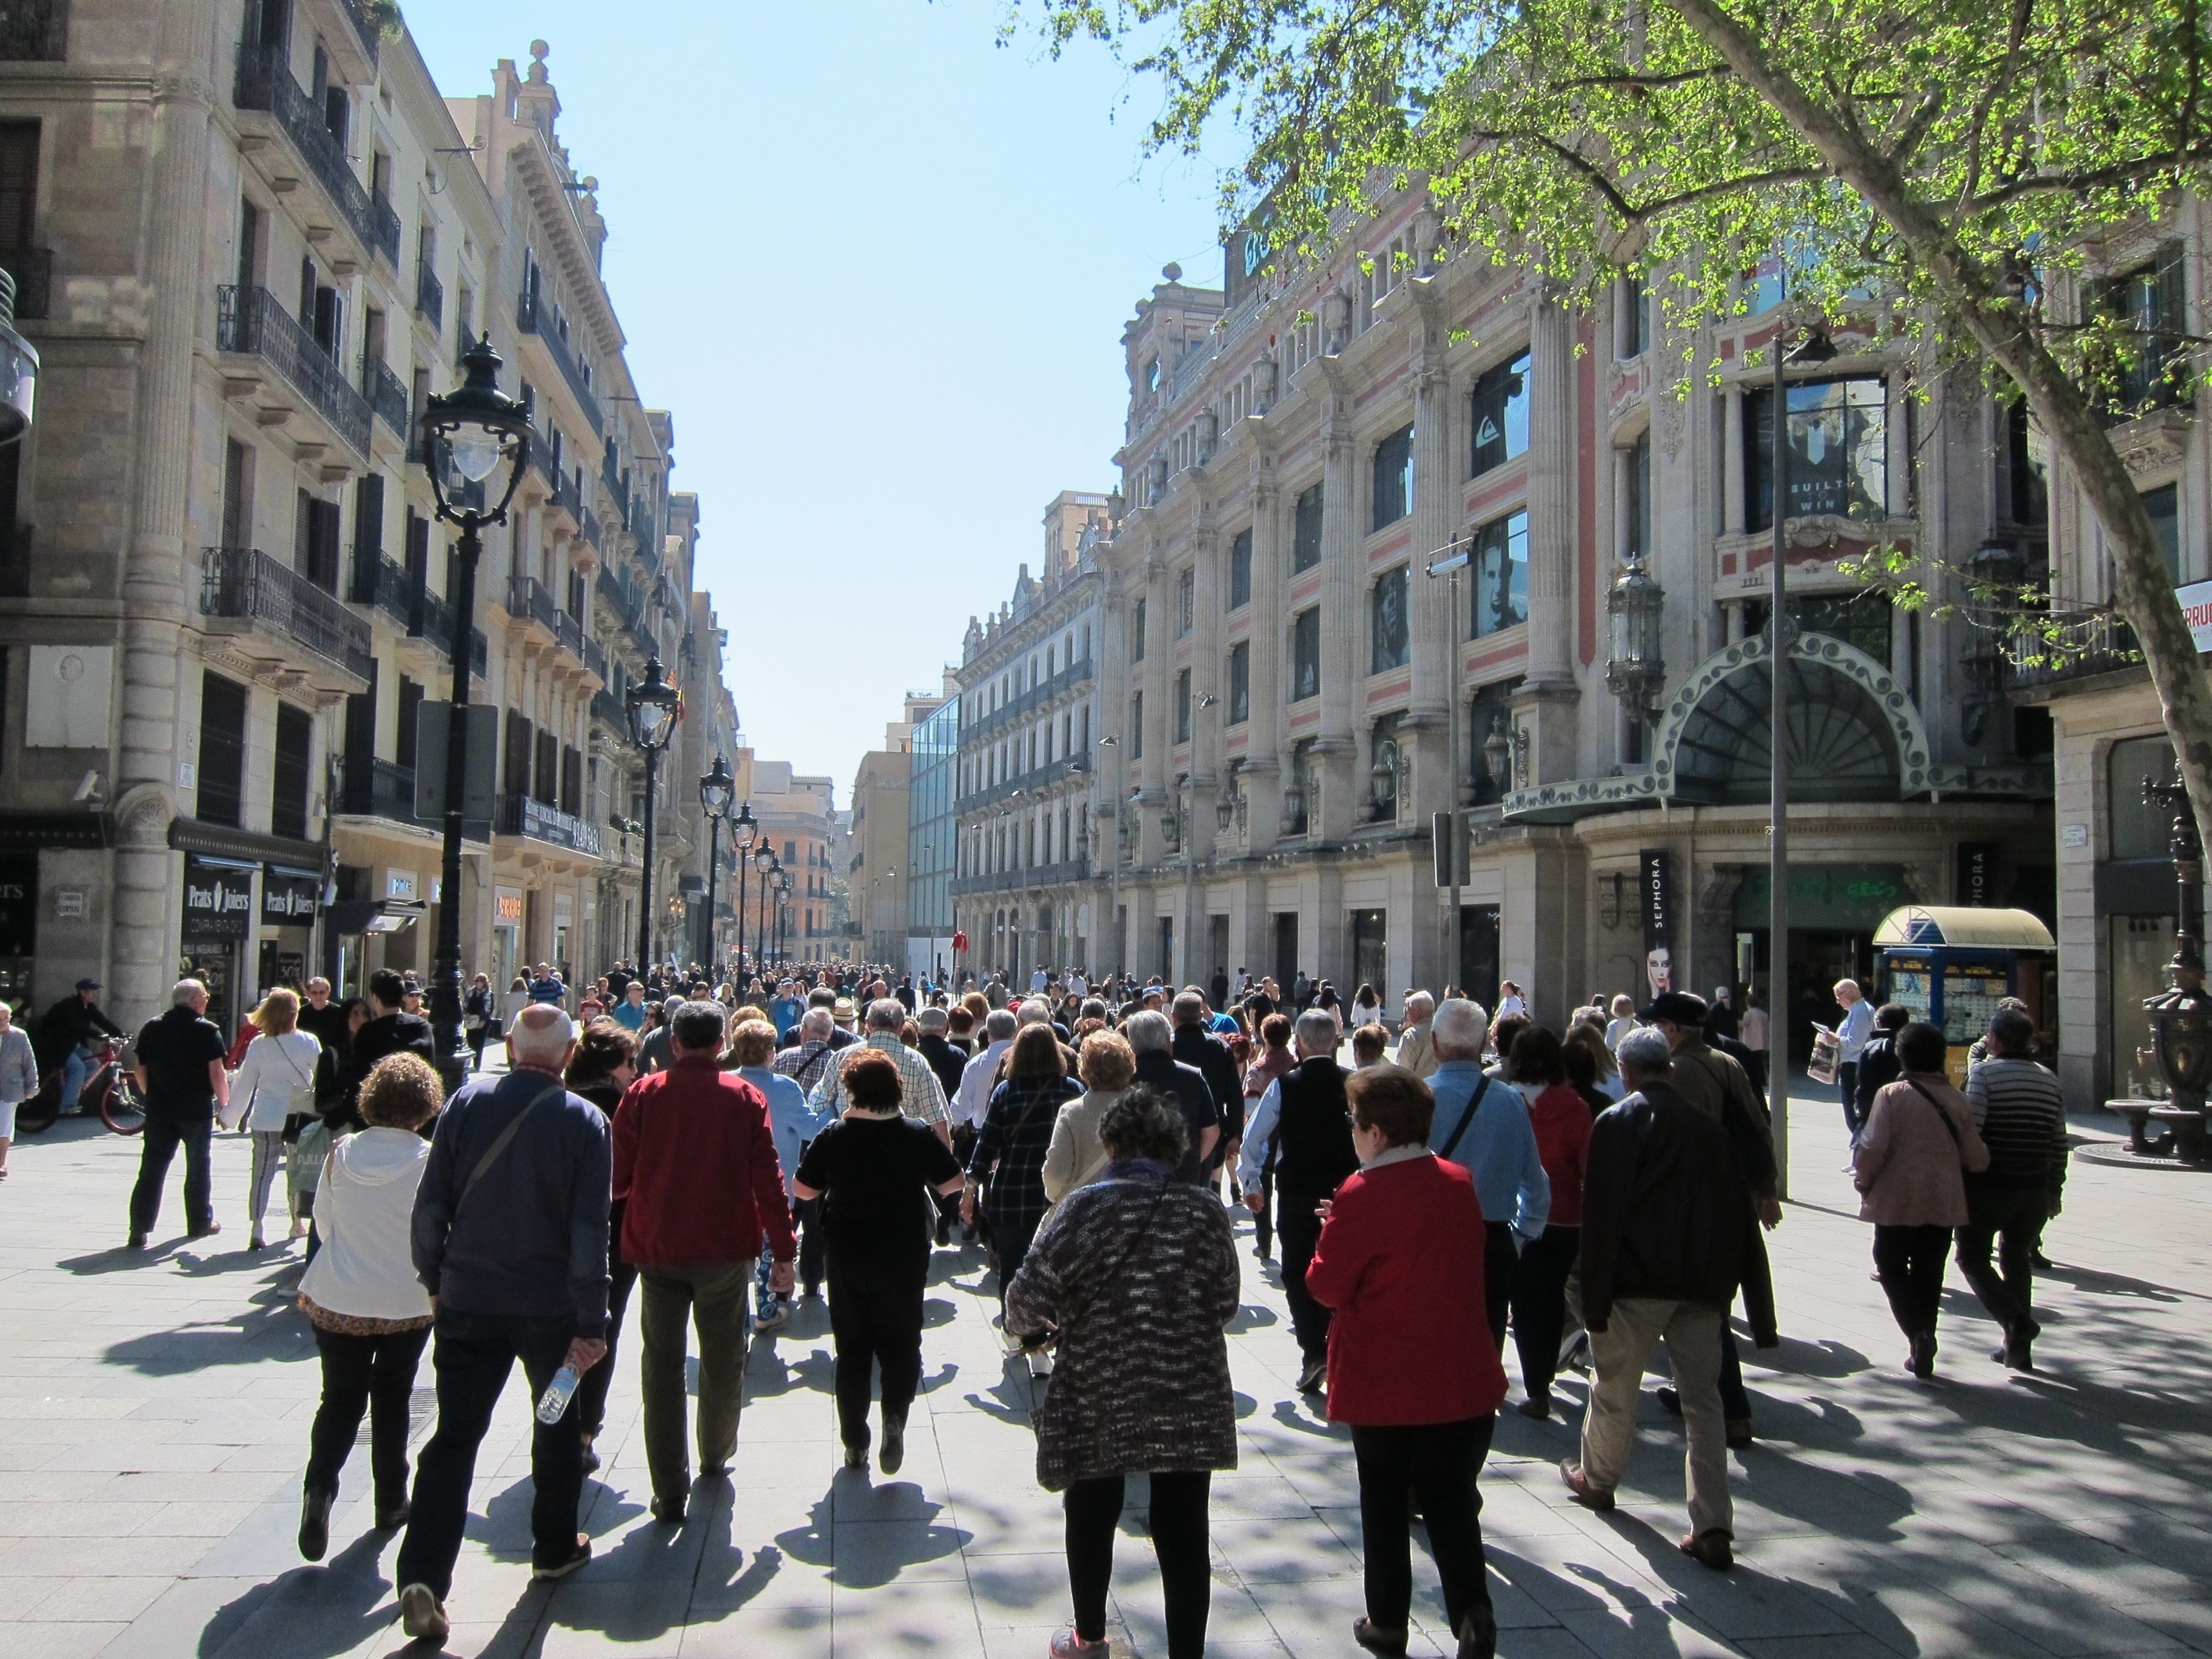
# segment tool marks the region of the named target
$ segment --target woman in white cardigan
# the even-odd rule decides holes
[[[4,1001],[0,1001],[0,1179],[6,1178],[8,1153],[14,1136],[17,1109],[21,1102],[38,1093],[40,1082],[37,1064],[27,1034],[13,1024],[12,1011]]]
[[[253,1140],[248,1201],[252,1250],[265,1249],[264,1220],[270,1191],[278,1171],[285,1167],[284,1126],[291,1114],[313,1112],[313,1084],[322,1045],[313,1035],[298,1030],[299,999],[292,990],[272,990],[250,1018],[260,1034],[249,1043],[237,1071],[232,1075],[224,1120],[226,1128],[242,1124]]]
[[[366,1410],[370,1419],[374,1516],[379,1529],[397,1529],[407,1521],[409,1403],[421,1355],[433,1325],[434,1306],[415,1273],[410,1255],[410,1216],[430,1146],[421,1132],[443,1103],[443,1084],[430,1066],[412,1053],[399,1052],[377,1061],[360,1086],[357,1105],[368,1128],[337,1139],[326,1158],[314,1199],[314,1219],[321,1247],[301,1279],[299,1304],[313,1328],[322,1366],[323,1395],[312,1431],[298,1545],[305,1559],[319,1561],[327,1547],[329,1519],[343,1466]]]

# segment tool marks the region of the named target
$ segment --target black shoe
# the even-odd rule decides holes
[[[1907,1358],[1907,1368],[1917,1378],[1925,1381],[1934,1376],[1936,1341],[1932,1331],[1916,1334],[1911,1340],[1911,1346]]]
[[[935,1245],[939,1248],[949,1247],[951,1241],[951,1231],[949,1224],[941,1218],[937,1226],[934,1236]]]
[[[1516,1408],[1519,1414],[1534,1420],[1548,1420],[1552,1414],[1552,1404],[1549,1394],[1526,1397]]]
[[[681,1495],[672,1498],[653,1497],[649,1503],[649,1510],[653,1519],[661,1524],[680,1526],[684,1522],[686,1513],[686,1498]]]
[[[533,1582],[552,1582],[566,1577],[586,1564],[592,1557],[592,1542],[587,1534],[576,1534],[574,1551],[563,1560],[551,1564],[542,1564],[533,1560],[532,1577]]]
[[[1682,1411],[1678,1390],[1671,1387],[1661,1386],[1655,1390],[1658,1402],[1665,1412],[1677,1418],[1682,1417]]]
[[[1462,1620],[1455,1659],[1494,1659],[1497,1644],[1498,1625],[1494,1609],[1487,1604],[1470,1609]]]
[[[320,1561],[326,1553],[329,1538],[329,1518],[334,1498],[333,1493],[308,1490],[303,1495],[302,1510],[297,1540],[300,1553],[304,1559],[313,1562]]]
[[[142,1252],[148,1248],[148,1236],[142,1232],[134,1232],[129,1236],[125,1249],[132,1252]]]
[[[391,1532],[404,1528],[410,1521],[411,1510],[409,1501],[404,1498],[391,1505],[380,1504],[376,1510],[374,1526],[379,1530]]]
[[[600,1457],[596,1451],[592,1437],[587,1437],[583,1439],[580,1457],[580,1467],[585,1474],[592,1474],[599,1470],[602,1465]]]
[[[863,1471],[867,1468],[868,1449],[866,1443],[848,1446],[845,1450],[844,1468],[849,1471]]]
[[[2047,1272],[2054,1270],[2055,1264],[2048,1258],[2039,1247],[2031,1250],[2031,1260],[2033,1269]]]
[[[902,1465],[905,1421],[886,1415],[884,1422],[881,1444],[878,1456],[878,1468],[885,1474],[896,1474]]]
[[[1392,1630],[1378,1626],[1370,1619],[1364,1616],[1355,1620],[1352,1632],[1355,1643],[1370,1651],[1395,1656],[1403,1656],[1408,1651],[1409,1632],[1402,1628]]]
[[[1303,1393],[1316,1393],[1322,1391],[1325,1386],[1327,1370],[1327,1359],[1323,1357],[1309,1358],[1304,1364],[1297,1382],[1297,1389]]]

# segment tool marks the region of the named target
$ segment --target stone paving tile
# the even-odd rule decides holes
[[[1569,1503],[1553,1466],[1573,1451],[1583,1382],[1564,1377],[1553,1422],[1500,1417],[1483,1484],[1492,1587],[1507,1657],[1806,1659],[2212,1653],[2212,1594],[2201,1547],[2212,1508],[2212,1353],[2201,1180],[2080,1167],[2047,1244],[2060,1267],[2039,1283],[2042,1373],[2020,1378],[1988,1362],[1991,1331],[1970,1294],[1948,1295],[1938,1382],[1905,1378],[1841,1164],[1841,1128],[1826,1102],[1798,1102],[1790,1218],[1771,1241],[1787,1340],[1745,1359],[1761,1439],[1731,1458],[1741,1568],[1721,1579],[1681,1558],[1680,1429],[1647,1401],[1621,1511],[1596,1516]],[[0,1350],[0,1654],[154,1659],[335,1659],[407,1653],[393,1625],[392,1538],[370,1532],[364,1456],[349,1469],[325,1564],[298,1561],[296,1480],[319,1382],[311,1340],[287,1302],[298,1254],[167,1238],[142,1257],[105,1248],[130,1180],[134,1147],[67,1124],[15,1148],[10,1229],[0,1239],[0,1328],[26,1334]],[[974,1251],[940,1253],[929,1291],[926,1382],[897,1478],[841,1470],[825,1309],[805,1304],[787,1331],[756,1345],[732,1478],[699,1485],[680,1530],[646,1518],[632,1316],[584,1522],[598,1553],[585,1571],[552,1589],[528,1584],[528,1400],[511,1387],[483,1445],[453,1601],[454,1656],[793,1656],[1040,1653],[1067,1607],[1059,1498],[1036,1487],[1030,1416],[1044,1392],[998,1346],[994,1283]],[[1215,1481],[1212,1655],[1343,1655],[1364,1600],[1357,1486],[1347,1437],[1292,1390],[1295,1360],[1275,1270],[1243,1255],[1246,1304],[1231,1341],[1241,1464]],[[1163,1655],[1157,1571],[1143,1532],[1144,1482],[1133,1480],[1115,1560],[1116,1654]],[[1415,1537],[1414,1652],[1449,1651],[1431,1565]],[[216,1151],[219,1205],[243,1190],[244,1148],[227,1139]]]

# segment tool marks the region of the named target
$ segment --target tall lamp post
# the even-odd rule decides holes
[[[700,781],[700,797],[702,812],[709,824],[709,853],[708,869],[706,939],[702,955],[711,973],[716,969],[718,957],[715,919],[719,853],[719,826],[729,815],[735,782],[724,757],[718,752],[713,767]]]
[[[1120,884],[1123,853],[1123,781],[1118,775],[1115,781],[1114,810],[1115,840],[1112,853],[1111,875],[1110,921],[1114,933],[1114,977],[1117,987],[1125,972],[1124,954],[1126,943],[1120,905]],[[1097,739],[1097,748],[1115,750],[1118,760],[1120,745],[1116,736],[1109,735]]]
[[[680,703],[680,691],[665,677],[656,651],[649,659],[645,681],[632,683],[624,694],[633,741],[644,755],[646,766],[641,855],[642,859],[639,953],[639,972],[647,973],[654,961],[653,902],[655,787],[658,760],[673,737]]]
[[[794,889],[790,871],[779,868],[775,879],[778,899],[775,921],[775,958],[780,963],[787,955],[787,915],[788,896]]]
[[[501,361],[485,334],[464,354],[465,382],[453,392],[428,398],[423,420],[422,459],[431,483],[438,519],[459,526],[452,582],[451,705],[448,714],[439,921],[431,987],[434,1045],[449,1094],[466,1076],[469,1058],[462,1031],[463,1000],[460,952],[461,853],[470,761],[467,739],[476,579],[484,525],[505,522],[525,468],[529,424],[526,406],[499,392],[495,377]],[[505,465],[505,487],[489,507],[478,489]],[[461,504],[463,495],[475,495],[476,505]]]
[[[764,961],[767,950],[771,898],[781,866],[773,849],[765,849],[758,860],[762,903],[755,930],[755,955]]]
[[[732,821],[733,854],[741,886],[737,908],[737,949],[741,958],[744,954],[746,907],[746,866],[758,836],[758,827],[748,801],[743,804]],[[758,971],[757,961],[752,964],[753,971]],[[739,965],[741,975],[745,968],[742,961]]]

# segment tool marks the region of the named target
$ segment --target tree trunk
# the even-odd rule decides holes
[[[1977,343],[2017,382],[2057,452],[2072,470],[2112,545],[2118,610],[2136,633],[2200,832],[2212,845],[2212,693],[2146,511],[2131,478],[2083,391],[2033,335],[2018,308],[2002,300],[1987,274],[1932,215],[1914,202],[1895,167],[1771,61],[1759,43],[1712,0],[1667,0],[1748,86],[1765,98],[1829,166],[1905,240]]]

